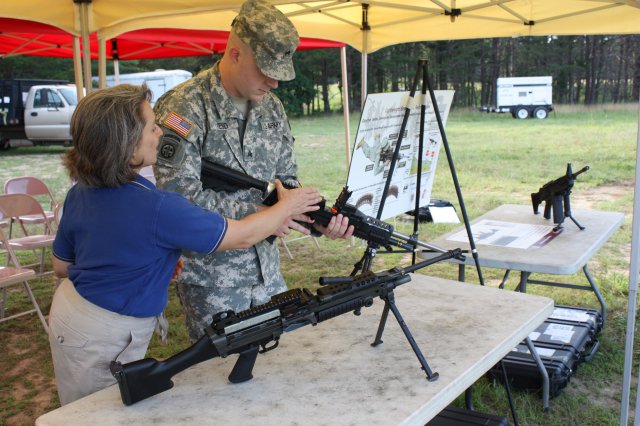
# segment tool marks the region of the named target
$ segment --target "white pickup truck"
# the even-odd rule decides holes
[[[71,138],[69,129],[71,117],[78,102],[77,97],[76,87],[63,81],[14,79],[16,80],[0,80],[0,149],[7,149],[11,147],[11,141],[28,140],[34,145],[55,144],[70,144]]]
[[[11,80],[0,80],[0,149],[8,149],[12,146],[26,144],[31,145],[60,144],[68,145],[72,142],[69,130],[71,117],[78,103],[76,87],[60,80],[42,80],[15,79]],[[184,70],[156,70],[156,71],[125,74],[120,75],[118,79],[113,76],[107,76],[107,86],[125,83],[139,85],[144,83],[151,89],[154,96],[152,103],[164,93],[179,84],[191,78],[192,73]]]

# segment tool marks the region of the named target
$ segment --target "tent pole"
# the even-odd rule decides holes
[[[98,39],[98,87],[102,89],[106,87],[106,72],[107,74],[106,65],[106,41],[99,38]]]
[[[640,159],[638,153],[636,159],[635,179],[633,213],[629,279],[627,324],[626,328],[625,353],[623,376],[623,385],[621,405],[620,426],[627,426],[628,422],[629,401],[634,338],[636,318],[637,294],[639,271],[638,263],[640,254],[639,252],[640,228]],[[638,415],[637,410],[640,399],[640,395],[638,393],[636,403],[636,413],[634,416],[634,425],[640,424],[640,415]],[[638,126],[637,149],[640,153],[640,111],[639,109]],[[640,381],[637,387],[640,392]]]
[[[361,106],[360,110],[363,111],[364,105],[366,99],[367,93],[367,54],[364,50],[361,56],[361,79],[362,83],[361,96]]]
[[[80,100],[84,97],[82,67],[82,61],[80,49],[80,38],[74,35],[72,39],[73,43],[73,56],[74,72],[74,76],[76,87],[78,100]]]
[[[363,39],[362,39],[361,62],[361,106],[360,110],[363,111],[364,105],[366,99],[367,91],[367,62],[368,42],[369,32],[371,28],[368,21],[368,14],[369,4],[363,3],[362,6],[362,18],[361,27]]]
[[[341,61],[342,86],[343,106],[343,110],[345,138],[346,158],[347,173],[349,169],[351,160],[351,151],[350,142],[351,138],[350,133],[349,101],[348,95],[348,82],[346,50],[346,46],[342,46],[340,49]]]
[[[90,51],[89,26],[89,12],[88,10],[89,4],[85,2],[79,3],[80,15],[81,34],[82,42],[83,61],[84,85],[87,93],[91,92],[92,85],[91,74],[91,55]]]
[[[119,61],[118,59],[114,59],[113,61],[114,71],[114,85],[120,84],[120,78],[119,65]]]
[[[119,60],[119,54],[117,41],[115,38],[111,40],[112,48],[112,59],[114,70],[114,85],[116,85],[120,84]]]

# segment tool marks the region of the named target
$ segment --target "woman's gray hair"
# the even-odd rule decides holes
[[[135,168],[141,165],[131,165],[134,150],[141,139],[145,123],[141,108],[145,101],[151,101],[152,94],[145,84],[141,86],[122,84],[114,87],[93,91],[79,102],[72,116],[70,128],[73,146],[64,157],[64,164],[69,172],[71,179],[92,187],[118,187],[134,180],[136,176]]]

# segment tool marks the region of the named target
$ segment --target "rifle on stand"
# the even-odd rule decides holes
[[[558,178],[547,183],[540,188],[538,192],[531,194],[532,203],[534,214],[538,214],[539,205],[544,201],[545,207],[543,215],[545,219],[551,219],[551,211],[553,211],[553,220],[556,225],[552,231],[559,232],[562,228],[563,223],[565,218],[570,218],[580,230],[586,229],[573,218],[570,205],[570,194],[577,176],[589,170],[589,166],[584,167],[576,173],[572,173],[572,164],[568,163],[565,175]]]

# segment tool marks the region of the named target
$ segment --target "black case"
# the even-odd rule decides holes
[[[465,409],[452,406],[448,406],[424,426],[455,426],[472,425],[495,426],[509,426],[508,418]]]
[[[503,359],[509,382],[512,388],[533,391],[541,391],[542,387],[542,379],[537,365],[531,356],[526,345],[520,344]],[[541,359],[549,377],[549,397],[552,398],[558,395],[561,390],[568,384],[573,370],[577,365],[577,360],[573,351],[565,349],[554,349],[552,357],[540,355]],[[498,364],[489,371],[489,378],[503,382],[502,370]]]
[[[572,374],[576,371],[580,363],[591,360],[600,346],[596,336],[603,326],[602,317],[598,311],[594,310],[562,306],[558,306],[550,317],[529,336],[538,352],[549,377],[549,397],[555,397],[568,383]],[[542,380],[537,365],[531,356],[525,343],[521,343],[503,359],[511,385],[516,389],[533,390],[542,390]],[[488,372],[491,379],[502,381],[502,370],[498,364]]]
[[[581,324],[589,326],[594,337],[601,331],[604,325],[604,320],[601,313],[598,310],[585,308],[566,306],[560,305],[556,305],[552,314],[549,318],[559,322],[570,324]]]

